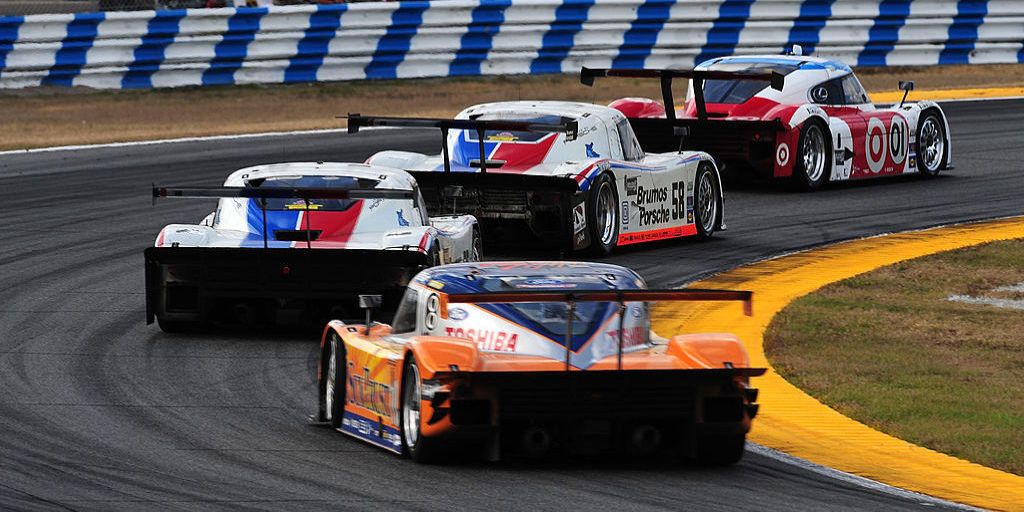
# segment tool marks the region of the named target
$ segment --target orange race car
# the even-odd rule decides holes
[[[475,450],[490,461],[512,453],[533,457],[555,452],[687,455],[707,464],[732,464],[742,457],[747,432],[757,411],[757,390],[748,386],[750,377],[763,374],[765,369],[749,367],[749,359],[739,340],[731,334],[695,334],[661,338],[650,331],[649,304],[654,301],[739,300],[750,314],[751,292],[715,290],[648,290],[643,280],[631,270],[608,264],[569,262],[478,262],[439,266],[420,272],[409,285],[391,325],[371,322],[360,326],[332,320],[323,334],[318,372],[319,420],[345,433],[421,462],[441,459],[455,451]],[[364,306],[373,307],[375,296],[361,296]]]

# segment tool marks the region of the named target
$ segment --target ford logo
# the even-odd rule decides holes
[[[450,308],[448,314],[449,318],[456,321],[461,321],[468,317],[468,313],[465,309],[459,308]]]

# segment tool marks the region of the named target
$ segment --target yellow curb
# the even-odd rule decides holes
[[[774,316],[792,301],[825,285],[905,260],[996,240],[1024,238],[1024,216],[996,221],[937,228],[852,241],[781,257],[732,270],[692,285],[696,287],[743,289],[754,291],[754,317],[742,317],[738,306],[719,303],[658,307],[654,311],[654,330],[658,332],[733,332],[744,341],[753,365],[768,367],[769,373],[753,382],[760,391],[761,408],[750,437],[752,441],[810,461],[905,489],[953,501],[991,509],[1024,510],[1024,477],[989,468],[912,444],[885,434],[840,414],[789,383],[771,368],[763,349],[763,333]]]
[[[908,101],[930,100],[934,101],[976,99],[1024,97],[1024,87],[1003,87],[999,88],[975,88],[940,90],[924,90],[912,91],[908,97]],[[870,93],[871,100],[878,103],[897,103],[903,98],[903,91],[886,91],[888,92]]]

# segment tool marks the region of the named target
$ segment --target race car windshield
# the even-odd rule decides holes
[[[574,276],[568,277],[525,278],[519,277],[488,278],[481,284],[485,291],[519,291],[542,290],[553,291],[613,290],[619,288],[605,277],[593,276]],[[521,315],[527,319],[544,334],[556,339],[565,337],[569,324],[569,309],[567,304],[562,302],[547,302],[543,303],[526,303],[504,304],[499,313],[509,321],[518,322],[515,314]],[[572,330],[574,337],[581,336],[585,337],[597,330],[608,317],[617,312],[618,304],[610,302],[580,302],[575,304],[575,310],[572,319]],[[505,310],[512,314],[504,314]]]
[[[745,102],[769,86],[768,81],[743,79],[734,79],[722,80],[705,80],[703,87],[706,103],[740,104]],[[709,69],[716,71],[767,72],[776,72],[785,76],[799,68],[798,64],[758,63],[735,63],[725,62],[712,65]]]
[[[513,142],[526,143],[538,141],[551,134],[546,132],[530,132],[495,130],[487,130],[484,134],[484,142]],[[493,120],[516,121],[549,124],[562,124],[572,120],[556,115],[539,116],[508,114],[483,114],[472,119],[479,120]],[[478,142],[477,132],[473,130],[466,130],[464,137],[467,142]]]
[[[268,188],[325,188],[348,189],[361,189],[374,188],[377,184],[377,180],[355,178],[347,176],[284,176],[251,180],[246,183],[249,187]],[[345,211],[355,204],[358,200],[346,199],[310,199],[307,207],[307,201],[300,198],[271,198],[266,200],[266,210],[271,211],[304,210],[327,211]]]

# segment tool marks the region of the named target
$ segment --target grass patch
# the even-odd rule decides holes
[[[582,86],[575,75],[524,76],[252,86],[203,87],[154,90],[100,91],[86,89],[40,88],[25,90],[0,90],[0,112],[4,112],[4,123],[0,124],[0,150],[195,136],[333,128],[343,127],[343,122],[335,117],[350,112],[385,115],[451,116],[473,103],[513,99],[556,99],[605,103],[623,96],[661,97],[657,81],[616,79],[599,80],[594,88]],[[915,79],[919,89],[1018,85],[1024,81],[1024,67],[1016,65],[976,65],[921,68],[870,68],[857,70],[866,88],[871,92],[895,91],[898,79]],[[676,98],[684,97],[685,80],[676,85]]]
[[[1024,239],[982,245],[907,261],[830,285],[795,301],[774,318],[765,336],[766,351],[773,365],[786,379],[844,414],[904,440],[991,467],[1024,475],[1024,348],[1024,311],[948,301],[949,295],[994,296],[993,288],[1024,282]]]

